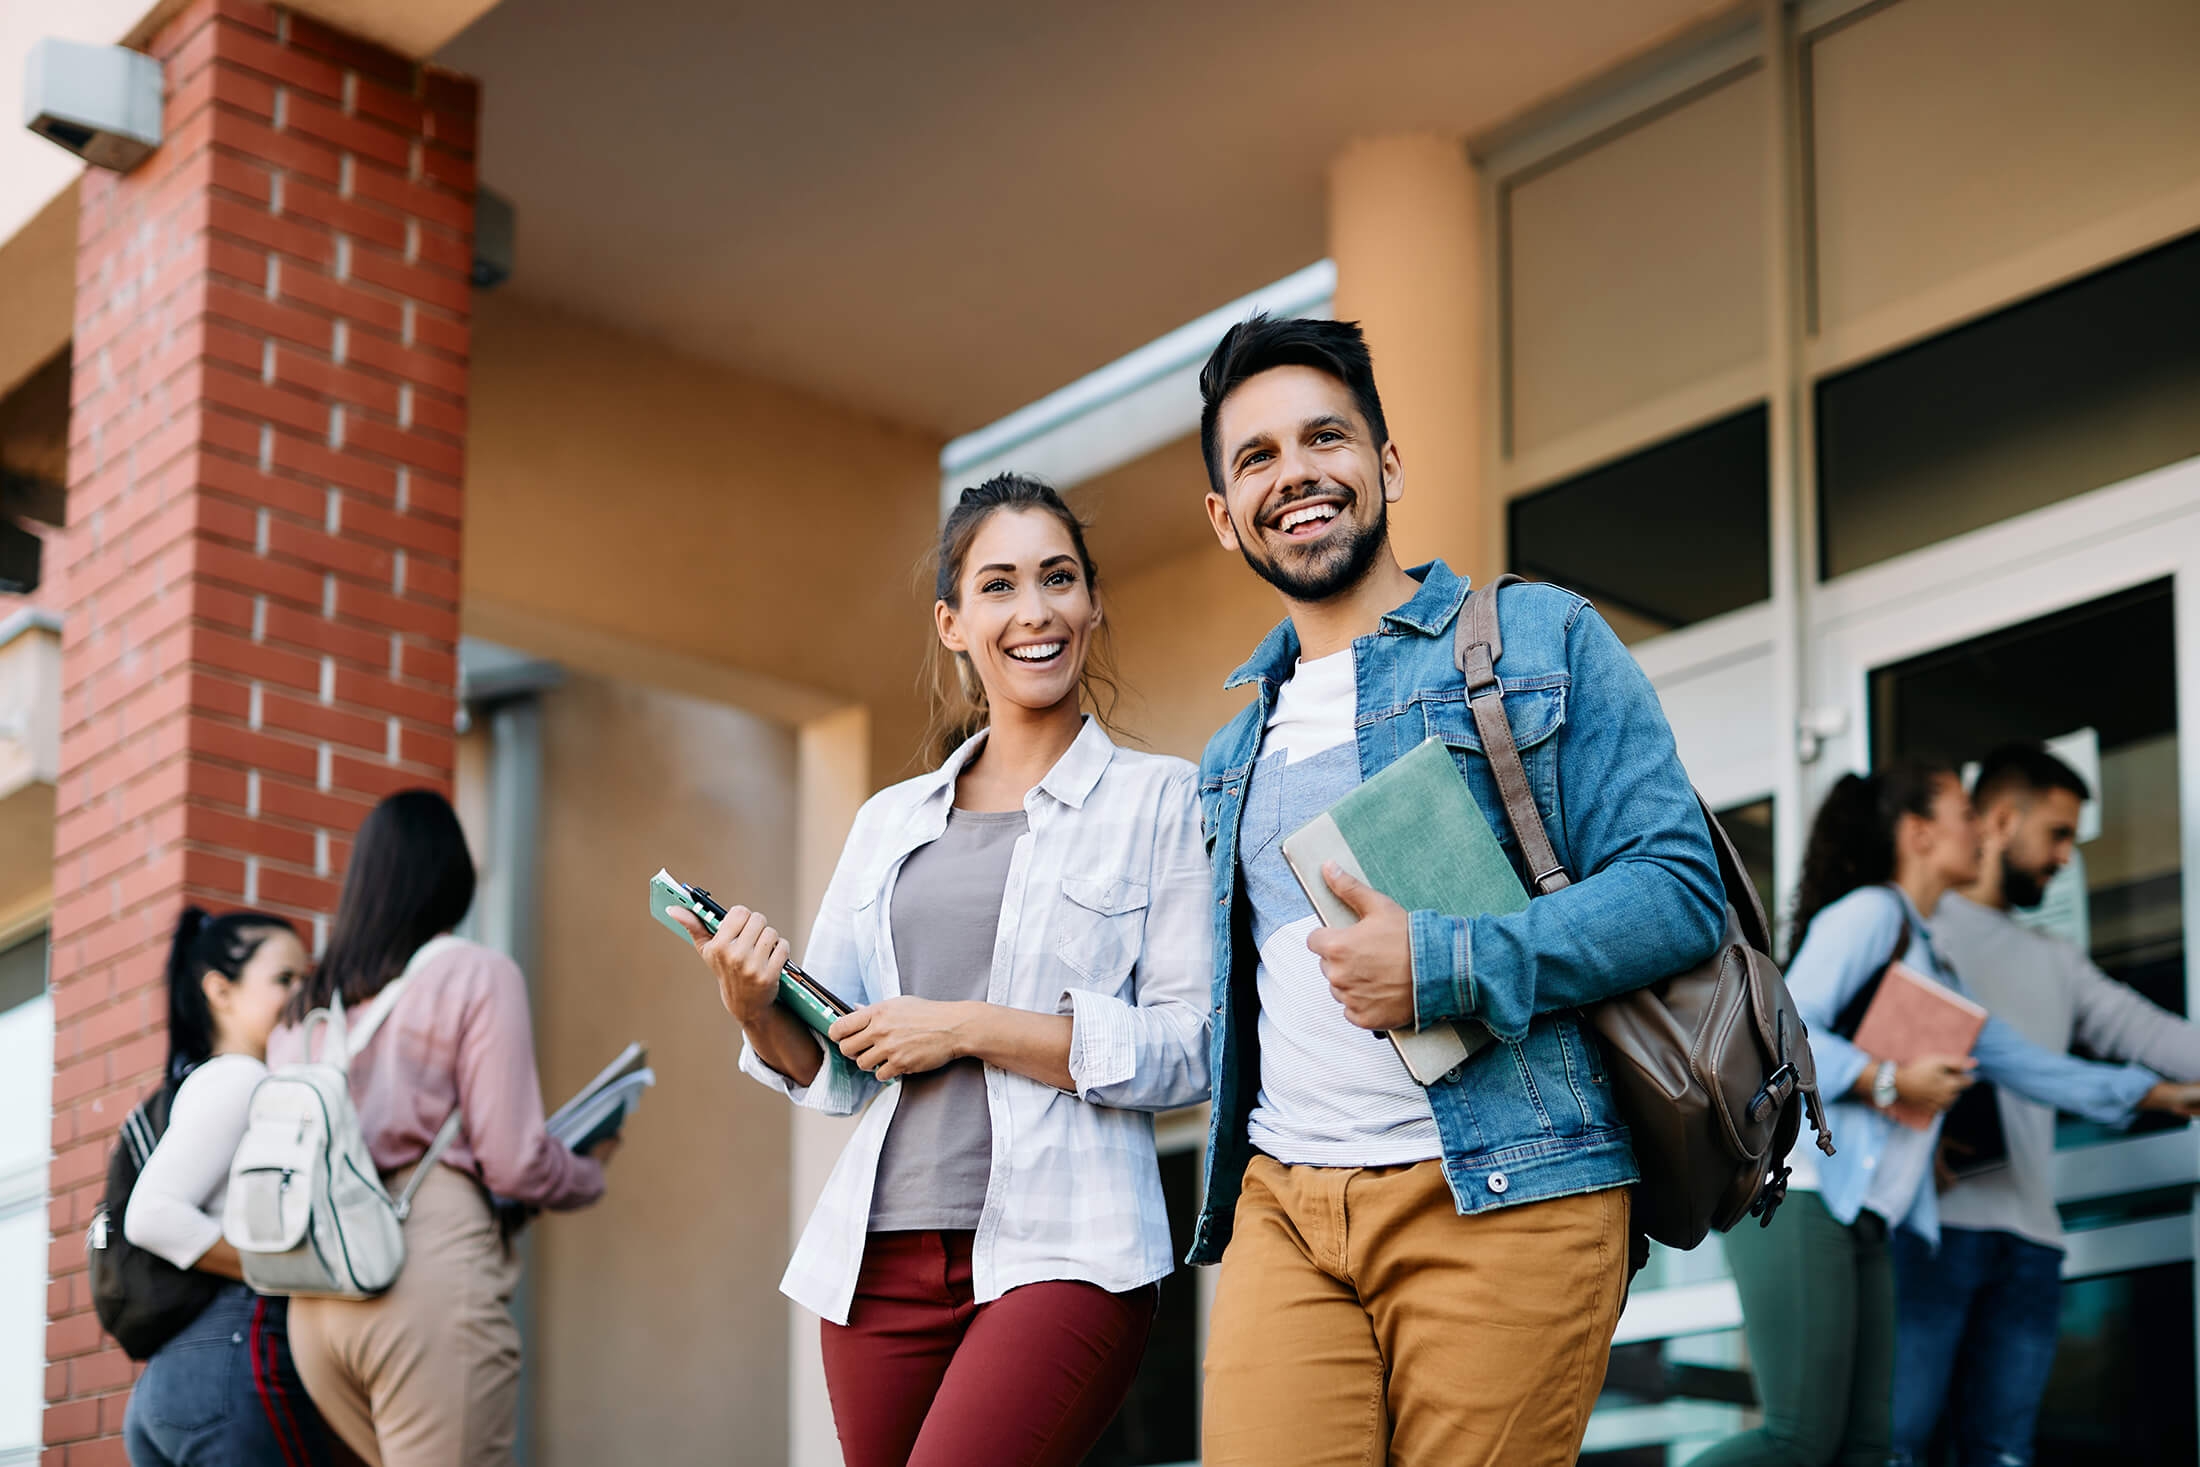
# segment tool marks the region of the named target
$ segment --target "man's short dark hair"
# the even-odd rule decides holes
[[[1374,379],[1370,354],[1358,323],[1308,318],[1274,319],[1258,312],[1227,330],[1200,373],[1199,384],[1202,398],[1201,447],[1214,491],[1225,492],[1216,427],[1222,403],[1240,384],[1260,373],[1283,366],[1307,366],[1334,378],[1349,390],[1379,452],[1388,442],[1387,426]]]
[[[1973,803],[1981,808],[2005,795],[2035,796],[2055,790],[2068,791],[2082,802],[2092,798],[2091,790],[2082,776],[2038,742],[2004,744],[1985,757],[1973,788]]]

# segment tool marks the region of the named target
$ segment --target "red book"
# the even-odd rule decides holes
[[[1986,1010],[1954,990],[1897,962],[1890,964],[1854,1036],[1853,1043],[1876,1060],[1892,1060],[1901,1065],[1926,1056],[1969,1056],[1988,1016]],[[1921,1106],[1899,1100],[1887,1113],[1916,1131],[1929,1129],[1937,1113]]]

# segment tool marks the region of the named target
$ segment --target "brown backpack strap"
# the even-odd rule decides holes
[[[1750,877],[1737,847],[1701,794],[1697,791],[1696,798],[1714,845],[1718,868],[1728,904],[1734,910],[1745,940],[1757,951],[1769,956],[1773,951],[1773,935],[1768,915]]]
[[[1503,650],[1498,615],[1498,590],[1522,578],[1509,573],[1470,593],[1458,616],[1455,643],[1455,662],[1464,677],[1468,703],[1509,818],[1531,872],[1532,895],[1547,895],[1571,884],[1555,853],[1529,787],[1514,735],[1504,710],[1502,691],[1495,668]]]

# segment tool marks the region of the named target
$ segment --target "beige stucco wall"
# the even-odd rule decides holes
[[[1487,576],[1499,556],[1495,504],[1484,494],[1483,471],[1488,446],[1482,373],[1484,318],[1482,284],[1483,231],[1479,176],[1459,139],[1425,132],[1358,139],[1330,163],[1329,249],[1337,269],[1334,315],[1361,323],[1371,352],[1391,439],[1399,446],[1405,496],[1390,515],[1399,556],[1408,565],[1440,555],[1467,574]]]
[[[1131,576],[1119,576],[1106,584],[1106,614],[1112,624],[1120,675],[1126,693],[1118,718],[1133,740],[1155,750],[1197,760],[1208,737],[1250,698],[1248,690],[1224,691],[1223,684],[1282,615],[1280,599],[1233,553],[1224,551],[1210,539],[1208,546]]]
[[[794,730],[738,710],[635,685],[577,676],[542,698],[544,769],[534,998],[544,1090],[551,1103],[571,1093],[631,1039],[646,1041],[658,1076],[610,1169],[607,1199],[584,1213],[547,1218],[535,1230],[533,1266],[536,1461],[543,1467],[785,1461],[788,1393],[787,1308],[775,1288],[789,1248],[790,1129],[787,1103],[737,1072],[738,1036],[694,958],[648,916],[643,888],[660,864],[776,914],[796,907],[797,736]]]
[[[925,721],[915,682],[931,622],[914,573],[936,527],[937,440],[523,301],[494,292],[476,297],[463,582],[469,607],[508,609],[734,668],[786,686],[788,707],[759,709],[801,721],[830,703],[861,702],[872,708],[872,779],[882,784],[904,773]]]

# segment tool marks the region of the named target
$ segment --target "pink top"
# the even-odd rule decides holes
[[[443,1164],[480,1178],[499,1196],[555,1210],[578,1208],[597,1201],[605,1189],[600,1164],[568,1150],[546,1133],[524,975],[508,957],[471,942],[452,942],[422,962],[386,1021],[351,1063],[351,1095],[374,1161],[386,1173],[419,1161],[454,1105],[464,1105],[463,1130],[441,1157]],[[304,1058],[300,1027],[285,1025],[269,1039],[268,1063],[271,1070]]]

